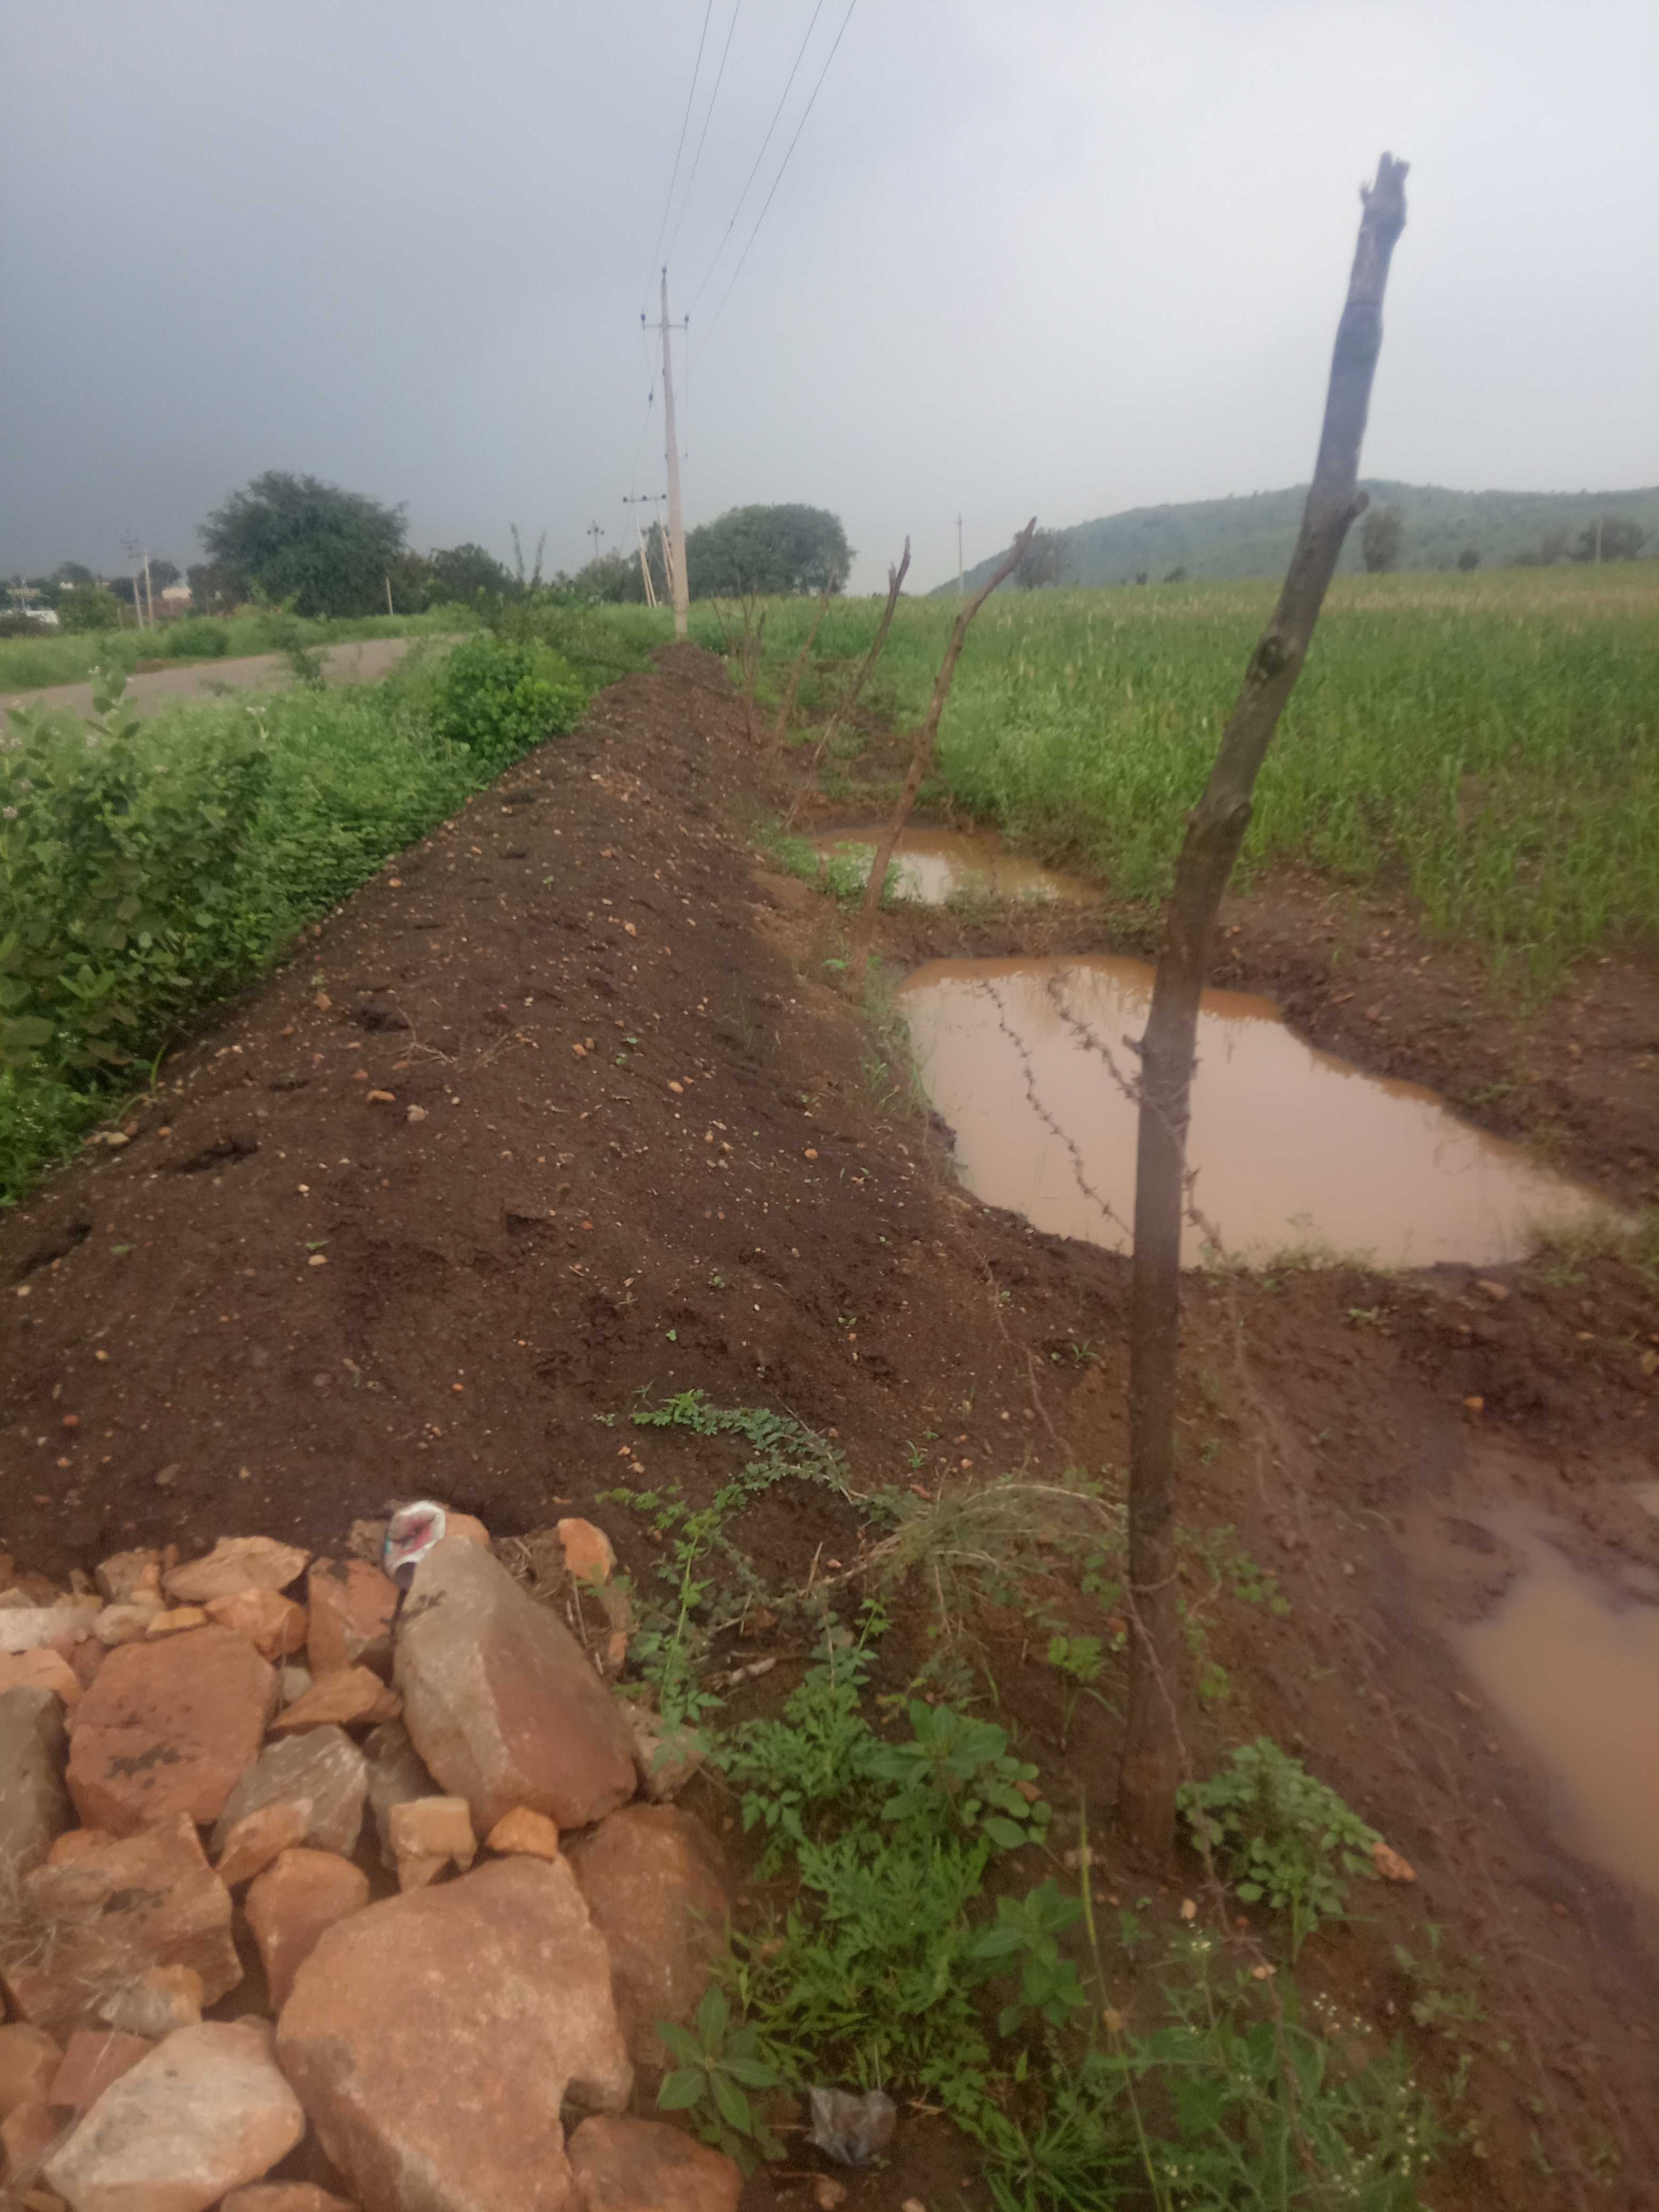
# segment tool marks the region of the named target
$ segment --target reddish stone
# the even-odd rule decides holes
[[[222,1538],[206,1557],[172,1568],[162,1576],[167,1595],[177,1604],[198,1604],[254,1589],[281,1591],[296,1580],[306,1566],[308,1553],[292,1546],[258,1537]]]
[[[404,1723],[416,1749],[445,1791],[467,1797],[478,1830],[484,1833],[518,1804],[544,1814],[564,1829],[584,1826],[627,1801],[635,1788],[631,1741],[626,1725],[580,1645],[552,1610],[538,1604],[488,1551],[452,1534],[440,1542],[416,1566],[397,1641],[395,1678],[405,1700]]]
[[[278,2027],[278,2054],[331,2159],[367,2212],[410,2212],[417,2174],[420,2212],[566,2212],[573,2199],[559,2115],[564,2100],[617,2110],[626,2105],[633,2081],[613,2007],[608,1959],[566,1865],[520,1856],[489,1861],[449,1883],[374,1905],[325,1934],[301,1972]]]
[[[309,1799],[280,1801],[260,1808],[232,1826],[216,1866],[221,1880],[233,1889],[264,1871],[283,1852],[305,1843],[313,1810]]]
[[[83,1823],[123,1835],[185,1813],[198,1824],[216,1821],[238,1778],[257,1754],[276,1701],[276,1674],[245,1638],[228,1627],[210,1626],[181,1637],[114,1649],[80,1707],[72,1738],[68,1774],[70,1789]]]
[[[402,1709],[401,1698],[368,1668],[356,1665],[325,1676],[293,1704],[285,1708],[270,1727],[273,1736],[295,1734],[321,1726],[378,1725],[398,1717]]]
[[[77,1711],[84,1694],[82,1684],[62,1652],[43,1646],[17,1654],[0,1654],[0,1695],[15,1687],[48,1688],[61,1699],[67,1712]]]
[[[398,1595],[396,1586],[379,1569],[361,1559],[313,1561],[307,1581],[310,1614],[307,1659],[315,1679],[356,1665],[365,1665],[384,1677],[390,1674],[392,1664],[392,1625]]]
[[[744,2177],[732,2160],[706,2147],[679,2129],[658,2122],[596,2117],[583,2121],[572,2133],[568,2148],[580,2212],[737,2212]]]
[[[188,1965],[201,1977],[205,2002],[213,2003],[238,1984],[243,1975],[233,1936],[231,1895],[206,1863],[194,1824],[180,1814],[170,1826],[119,1838],[91,1838],[64,1863],[45,1864],[22,1878],[15,1942],[0,1927],[0,1973],[20,2013],[33,2023],[58,2034],[97,2021],[102,2006],[153,1966]]]
[[[0,2119],[23,2105],[36,2101],[44,2103],[63,2059],[63,2053],[57,2041],[42,2029],[21,2021],[0,2027]]]
[[[223,2198],[219,2212],[358,2212],[352,2203],[314,2185],[297,2182],[259,2182],[234,2191]]]
[[[0,2147],[4,2148],[7,2173],[17,2177],[33,2169],[52,2149],[64,2130],[58,2116],[51,2112],[43,2099],[26,2100],[0,2121]]]
[[[714,1960],[723,1945],[729,1908],[718,1846],[696,1817],[674,1807],[635,1805],[622,1809],[567,1845],[569,1863],[611,1954],[617,2007],[635,2063],[659,2065],[667,2062],[654,2022],[690,2020],[710,1980]]]
[[[266,1659],[277,1661],[304,1648],[308,1631],[306,1608],[274,1591],[256,1589],[209,1601],[205,1609],[211,1619],[243,1634]]]
[[[300,1848],[287,1850],[252,1882],[245,1901],[246,1918],[260,1949],[274,2013],[281,2010],[291,1990],[296,1974],[325,1930],[367,1906],[369,1892],[368,1876],[349,1862],[333,1854]]]
[[[46,2182],[78,2212],[207,2212],[230,2191],[264,2176],[301,2139],[304,2113],[273,2060],[270,2027],[264,2022],[207,2022],[178,2031],[105,2092],[63,2148],[46,2161]]]
[[[560,1856],[560,1832],[556,1822],[524,1807],[516,1807],[495,1825],[485,1839],[487,1849],[501,1855],[526,1854],[552,1861]]]
[[[157,2046],[151,2039],[106,2027],[77,2030],[70,2036],[64,2057],[47,2095],[47,2105],[55,2111],[85,2112],[107,2087],[123,2076]]]

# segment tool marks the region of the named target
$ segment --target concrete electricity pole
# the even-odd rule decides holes
[[[683,514],[672,383],[665,265],[662,270],[659,326],[662,338],[665,425],[668,491],[668,535],[675,638],[683,640],[688,635],[689,598],[684,550]]]
[[[597,562],[599,556],[599,543],[602,533],[603,526],[595,520],[588,526],[585,533],[592,539],[594,545],[593,561]]]

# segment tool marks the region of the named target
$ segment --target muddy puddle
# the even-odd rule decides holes
[[[1197,1205],[1231,1256],[1258,1261],[1288,1249],[1308,1248],[1390,1267],[1458,1261],[1486,1266],[1522,1256],[1537,1229],[1568,1224],[1602,1210],[1592,1194],[1547,1172],[1522,1150],[1470,1127],[1421,1086],[1370,1077],[1294,1037],[1269,1000],[1214,990],[1204,995],[1189,1148]],[[1122,1250],[1133,1211],[1136,1113],[1103,1058],[1103,1046],[1131,1078],[1137,1064],[1125,1041],[1144,1029],[1153,970],[1139,961],[1105,957],[930,962],[905,981],[899,997],[929,1100],[955,1132],[958,1163],[969,1187],[988,1202],[1018,1212],[1039,1228]],[[1182,1248],[1186,1265],[1203,1260],[1205,1238],[1189,1224]]]
[[[893,860],[896,896],[936,906],[969,892],[1002,899],[1081,903],[1097,898],[1099,891],[1085,879],[1050,870],[1025,857],[1008,852],[996,831],[963,832],[918,830],[902,837]],[[852,865],[861,857],[866,873],[881,831],[871,829],[836,832],[816,842],[815,848],[825,860]]]
[[[1521,1564],[1518,1577],[1487,1618],[1447,1632],[1466,1668],[1533,1752],[1545,1773],[1550,1824],[1564,1844],[1647,1895],[1659,1900],[1659,1574],[1634,1561],[1607,1583],[1574,1566],[1550,1539],[1547,1522],[1516,1506],[1480,1517]]]

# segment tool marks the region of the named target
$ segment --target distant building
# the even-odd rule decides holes
[[[193,597],[191,587],[186,582],[178,581],[166,586],[156,595],[162,605],[171,611],[182,611],[191,605]]]

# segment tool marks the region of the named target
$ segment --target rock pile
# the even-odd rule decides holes
[[[204,1559],[129,1551],[63,1594],[0,1561],[0,1972],[9,2013],[0,2030],[0,2125],[9,2204],[65,2212],[735,2212],[738,2170],[677,2128],[627,2116],[636,2071],[662,2065],[657,2021],[690,2018],[705,1989],[728,1908],[717,1844],[690,1813],[662,1801],[685,1778],[605,1684],[556,1611],[523,1589],[474,1523],[458,1515],[398,1589],[366,1559],[320,1559],[265,1538],[222,1539]],[[570,1574],[602,1583],[613,1561],[602,1531],[570,1521],[558,1528]]]

